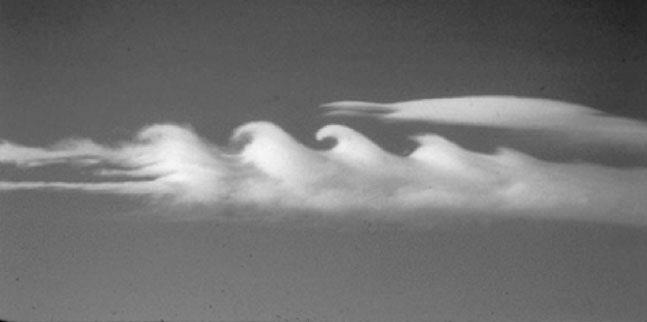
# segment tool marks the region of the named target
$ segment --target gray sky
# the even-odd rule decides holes
[[[414,132],[435,132],[471,151],[489,152],[502,144],[549,162],[584,161],[628,172],[647,166],[646,152],[633,146],[609,148],[582,144],[556,145],[562,139],[500,129],[419,122],[383,123],[373,118],[324,117],[320,104],[336,101],[390,102],[470,95],[515,95],[572,102],[635,121],[646,121],[647,9],[640,1],[500,1],[493,3],[460,1],[184,2],[65,2],[0,1],[0,138],[26,146],[44,147],[70,137],[89,138],[102,145],[129,140],[145,126],[168,122],[189,126],[206,142],[225,146],[235,128],[250,121],[271,121],[308,146],[323,147],[314,138],[318,129],[334,120],[361,132],[387,150],[398,153],[410,152],[413,144],[405,138]],[[233,208],[217,220],[160,220],[146,197],[43,191],[4,191],[0,188],[0,318],[23,320],[203,320],[430,321],[643,321],[647,316],[647,230],[633,221],[582,220],[555,212],[548,216],[475,219],[441,219],[423,227],[398,221],[370,220],[365,216],[324,220],[308,213],[276,221],[230,219],[246,215],[265,216],[264,210]],[[0,181],[96,181],[62,163],[27,169],[3,163],[0,154]],[[605,191],[618,194],[643,186],[645,176],[637,175],[626,191],[613,185],[631,179],[616,175]],[[172,216],[208,215],[214,210],[179,207],[159,212]],[[565,168],[574,177],[591,169]],[[603,217],[616,218],[611,205]]]

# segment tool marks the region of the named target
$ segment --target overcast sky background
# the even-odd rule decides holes
[[[67,137],[90,137],[101,143],[128,138],[145,125],[162,122],[190,124],[203,138],[225,144],[236,126],[254,120],[271,120],[307,144],[315,144],[313,133],[331,120],[321,117],[320,104],[343,100],[387,102],[440,97],[489,94],[540,97],[582,104],[616,115],[647,121],[647,8],[639,1],[432,1],[212,2],[0,1],[0,138],[41,147]],[[0,318],[25,320],[199,320],[444,321],[644,321],[647,316],[647,228],[571,221],[514,219],[486,221],[455,220],[422,229],[362,221],[317,225],[297,220],[275,223],[212,221],[172,222],[128,217],[140,200],[61,192],[0,192]],[[395,153],[408,149],[403,127],[378,125],[372,120],[340,119]],[[516,140],[499,133],[472,135],[469,129],[437,125],[433,130],[477,151],[489,151],[503,140],[514,145]],[[0,179],[61,180],[75,178],[65,167],[25,173],[0,165]],[[645,155],[612,156],[583,153],[587,161],[635,166],[647,166]],[[544,146],[538,152],[522,145],[514,147],[548,160],[566,158]]]

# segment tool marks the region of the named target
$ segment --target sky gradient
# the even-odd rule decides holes
[[[346,125],[397,156],[409,155],[415,147],[410,135],[434,132],[466,152],[488,156],[501,146],[522,152],[543,166],[591,164],[605,170],[598,176],[574,166],[562,172],[575,177],[597,178],[605,197],[628,195],[639,201],[647,159],[644,141],[627,146],[582,143],[569,137],[574,123],[590,135],[608,138],[602,128],[614,120],[579,117],[567,122],[565,133],[518,131],[477,122],[471,126],[419,118],[405,122],[385,122],[373,116],[328,115],[322,104],[344,101],[389,103],[415,100],[484,95],[511,95],[585,105],[618,118],[622,129],[645,130],[647,93],[647,9],[640,1],[459,1],[313,1],[123,2],[77,1],[0,1],[0,143],[0,181],[46,182],[73,181],[94,182],[99,179],[59,161],[43,167],[16,167],[13,147],[33,147],[41,152],[64,139],[88,139],[111,152],[118,142],[131,143],[141,130],[155,124],[172,124],[199,138],[207,146],[241,148],[230,137],[247,122],[269,121],[309,149],[319,151],[334,144],[316,139],[316,132],[329,123]],[[84,194],[77,191],[7,190],[0,189],[0,318],[14,320],[78,320],[359,321],[644,321],[647,315],[647,229],[642,220],[599,220],[620,217],[627,203],[613,207],[602,197],[596,221],[559,211],[546,216],[442,217],[423,225],[417,220],[377,220],[369,216],[322,217],[308,209],[286,216],[276,208],[229,208],[213,219],[213,208],[164,207],[138,195]],[[186,164],[195,163],[203,149],[182,154],[162,149],[161,159],[190,155]],[[380,217],[401,218],[402,212],[387,206]],[[341,128],[328,128],[339,140]],[[247,216],[272,220],[240,220]],[[624,190],[628,181],[639,188]],[[250,149],[247,160],[258,161]],[[366,180],[375,188],[381,181]]]

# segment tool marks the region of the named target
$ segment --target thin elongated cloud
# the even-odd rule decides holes
[[[328,110],[327,115],[368,117],[390,122],[423,122],[441,124],[476,126],[521,130],[543,131],[547,134],[558,134],[561,138],[582,143],[614,145],[624,145],[647,150],[647,125],[643,122],[611,115],[585,106],[546,99],[528,98],[509,96],[472,96],[466,97],[431,99],[391,103],[378,103],[355,101],[340,101],[321,105]]]
[[[206,202],[218,195],[218,186],[214,184],[219,181],[220,161],[216,153],[189,129],[175,125],[154,125],[141,130],[132,141],[119,143],[113,146],[103,146],[86,139],[68,139],[46,148],[27,147],[6,141],[0,143],[0,163],[12,165],[22,168],[42,167],[55,164],[63,164],[78,168],[92,168],[92,182],[48,182],[0,181],[0,190],[27,190],[31,189],[74,190],[126,194],[139,194],[154,197],[174,196],[176,202]]]
[[[69,139],[45,148],[23,146],[6,140],[0,142],[0,166],[20,168],[24,171],[59,164],[91,172],[89,179],[81,182],[0,180],[0,191],[37,190],[64,190],[137,196],[177,206],[198,205],[211,209],[210,216],[219,217],[221,209],[251,206],[271,214],[296,215],[309,211],[331,216],[352,216],[356,214],[382,220],[398,220],[444,216],[507,216],[563,218],[642,225],[647,224],[647,168],[617,168],[593,164],[546,162],[511,149],[501,148],[491,155],[465,149],[434,133],[421,133],[411,138],[419,145],[410,155],[398,155],[387,152],[367,137],[349,127],[335,124],[326,125],[313,135],[319,140],[333,139],[336,143],[331,149],[317,150],[302,144],[276,125],[266,122],[251,122],[238,127],[233,133],[231,146],[217,146],[198,136],[190,127],[171,124],[159,124],[144,128],[131,140],[103,146],[87,139]],[[377,110],[393,114],[376,114],[381,119],[392,117],[425,122],[439,120],[524,129],[533,127],[564,132],[575,131],[595,131],[583,125],[595,123],[604,134],[598,138],[634,143],[646,131],[641,122],[607,116],[587,108],[541,100],[513,98],[523,107],[515,111],[510,104],[487,111],[498,98],[458,98],[443,107],[445,112],[425,111],[424,105],[432,102],[429,109],[437,107],[434,100],[387,105],[339,103],[328,105],[337,114],[372,115]],[[482,99],[482,111],[473,107]],[[506,117],[495,117],[502,111],[509,112]],[[547,105],[544,113],[535,109]],[[466,107],[458,103],[472,102]]]

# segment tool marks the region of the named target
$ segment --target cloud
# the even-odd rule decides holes
[[[100,145],[85,139],[67,139],[47,148],[35,148],[23,146],[6,141],[0,143],[0,163],[12,165],[22,168],[41,167],[54,164],[63,164],[75,167],[93,167],[93,180],[103,179],[103,182],[18,182],[0,181],[0,190],[23,190],[34,189],[73,190],[125,194],[139,194],[154,197],[174,196],[174,202],[206,202],[219,195],[218,185],[221,167],[217,151],[200,139],[188,128],[172,125],[153,125],[141,130],[132,142],[123,142],[113,147]],[[113,177],[121,178],[121,181],[112,180]]]
[[[580,105],[545,99],[525,98],[510,96],[470,96],[464,97],[419,100],[386,104],[354,101],[342,101],[329,103],[321,106],[328,110],[327,115],[364,117],[368,117],[391,122],[422,122],[429,123],[487,127],[542,132],[546,134],[558,134],[560,138],[582,143],[612,145],[620,145],[647,150],[647,125],[643,122],[610,115],[594,109]]]
[[[296,214],[310,211],[331,216],[346,216],[354,214],[384,220],[399,220],[445,216],[510,216],[562,218],[644,225],[647,221],[647,168],[616,168],[594,164],[546,162],[511,149],[501,148],[491,155],[465,149],[438,135],[426,133],[411,137],[419,146],[407,156],[389,153],[360,133],[349,127],[333,124],[325,126],[315,133],[316,140],[335,140],[334,147],[324,150],[313,149],[299,142],[276,125],[266,122],[251,122],[239,127],[233,132],[231,146],[217,146],[198,136],[190,127],[171,124],[159,124],[144,128],[131,140],[110,145],[101,145],[86,139],[69,139],[46,148],[28,147],[7,141],[0,141],[0,165],[21,168],[26,172],[33,168],[61,164],[77,169],[90,170],[91,176],[82,182],[0,180],[0,191],[27,190],[66,190],[140,196],[179,207],[198,205],[212,210],[209,215],[219,216],[221,208],[254,207],[275,214]],[[615,140],[631,142],[644,130],[639,122],[600,115],[590,109],[561,103],[513,98],[521,106],[521,112],[513,109],[508,100],[505,108],[493,108],[507,116],[497,117],[494,111],[470,111],[474,106],[494,106],[490,98],[484,99],[487,104],[479,105],[480,98],[459,98],[446,105],[437,105],[435,100],[389,105],[334,103],[335,113],[369,115],[377,105],[382,113],[388,107],[393,114],[379,114],[378,118],[398,117],[424,122],[437,120],[513,127],[521,129],[532,127],[563,131],[592,131],[583,124],[595,124]],[[444,106],[441,111],[424,113],[428,102],[433,106]],[[539,112],[537,103],[545,107],[545,112]],[[458,106],[451,114],[449,106]]]

